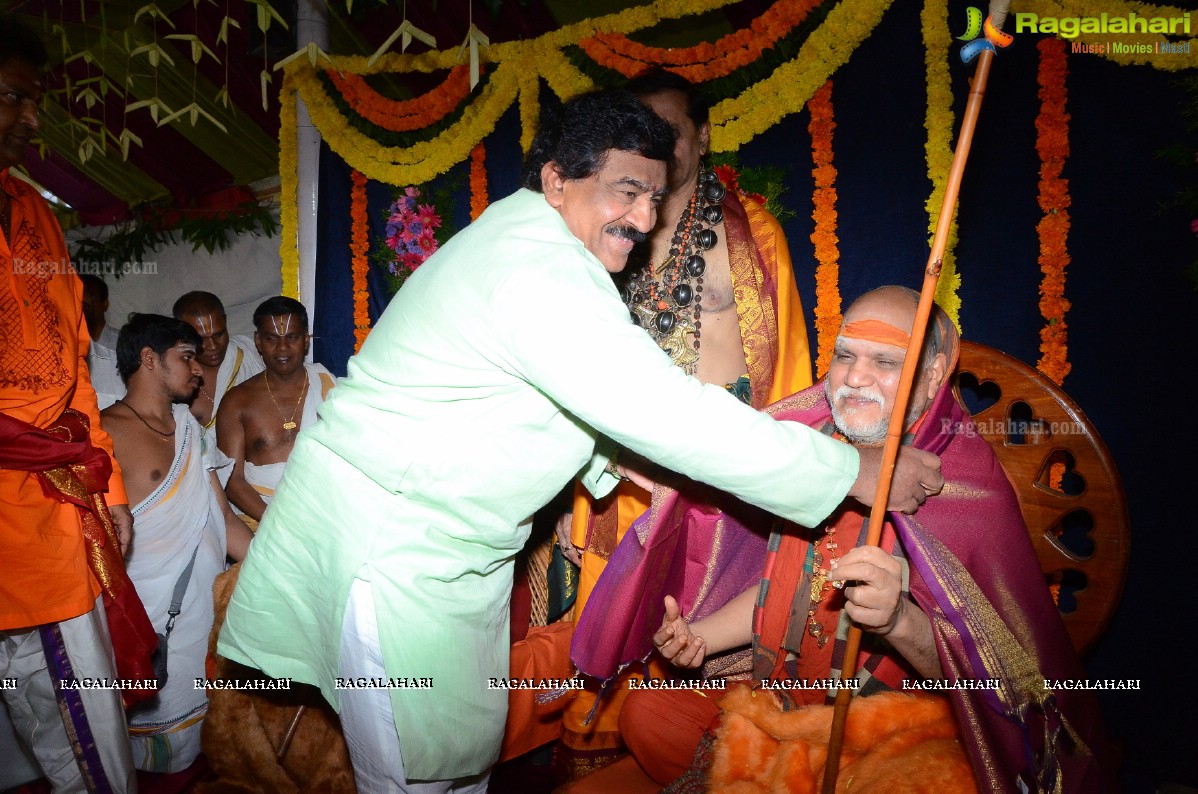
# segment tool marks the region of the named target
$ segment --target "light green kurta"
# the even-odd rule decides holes
[[[685,376],[630,318],[608,274],[539,193],[524,190],[494,205],[425,264],[394,299],[320,412],[322,422],[302,432],[246,561],[220,637],[219,653],[277,676],[316,684],[334,705],[342,615],[353,577],[371,580],[388,677],[433,678],[433,688],[391,690],[406,772],[413,779],[447,779],[480,773],[498,757],[508,693],[487,688],[487,679],[508,674],[508,614],[514,557],[528,538],[531,515],[577,474],[600,496],[615,485],[595,447],[601,435],[679,473],[704,481],[800,524],[815,525],[840,503],[856,476],[857,452],[800,425],[780,422],[751,410],[721,389]]]

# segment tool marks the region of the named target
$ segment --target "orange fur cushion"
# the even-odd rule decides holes
[[[854,699],[848,713],[836,792],[876,792],[880,794],[913,794],[918,791],[939,794],[972,794],[977,791],[969,762],[947,700],[934,696],[889,693]],[[710,790],[732,794],[816,792],[821,788],[833,710],[830,706],[812,706],[784,713],[774,693],[735,686],[720,703],[725,712],[717,737],[709,780]]]
[[[202,731],[202,749],[219,780],[201,785],[196,791],[205,794],[241,792],[268,792],[272,794],[335,794],[355,792],[352,768],[337,716],[315,688],[294,684],[289,692],[210,690],[210,706]],[[221,678],[257,677],[257,673],[216,655],[216,641],[241,565],[236,565],[216,578],[214,590],[216,613],[209,644],[209,661],[215,660],[215,676]],[[277,752],[301,705],[304,709],[282,761],[277,760]]]

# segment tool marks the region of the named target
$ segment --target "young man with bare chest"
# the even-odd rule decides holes
[[[247,337],[229,335],[226,314],[223,304],[217,296],[209,292],[194,291],[182,295],[174,304],[172,316],[189,324],[199,335],[201,343],[197,351],[196,359],[201,368],[201,383],[190,405],[191,412],[208,433],[215,427],[215,418],[226,393],[235,386],[263,371],[263,364]]]
[[[186,406],[199,385],[201,369],[195,358],[201,341],[190,325],[168,317],[144,314],[133,316],[120,333],[117,348],[118,369],[128,388],[127,394],[101,414],[104,426],[113,437],[116,457],[124,468],[134,521],[134,539],[127,558],[127,569],[157,633],[167,635],[167,681],[159,689],[157,699],[129,713],[129,733],[134,765],[145,771],[167,773],[182,771],[195,761],[200,749],[200,728],[208,706],[204,689],[195,689],[193,681],[204,676],[207,638],[213,623],[212,585],[229,558],[242,560],[252,536],[228,505],[214,469],[213,449],[205,450],[203,431]],[[176,617],[173,601],[181,602]]]
[[[316,410],[335,382],[333,376],[320,364],[304,364],[311,340],[306,308],[295,299],[279,296],[266,300],[254,313],[255,343],[265,365],[264,371],[229,391],[223,402],[217,423],[217,439],[220,450],[235,461],[226,490],[230,500],[253,525],[260,520],[279,480],[298,432],[316,421]]]

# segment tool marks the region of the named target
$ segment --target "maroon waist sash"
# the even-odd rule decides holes
[[[115,527],[102,496],[112,472],[111,460],[105,451],[91,444],[88,419],[77,411],[69,408],[46,430],[0,413],[0,468],[35,473],[47,498],[76,506],[87,551],[89,567],[101,586],[108,628],[111,636],[118,678],[139,680],[156,679],[149,659],[157,643],[156,634],[125,568]],[[122,689],[126,707],[155,695],[154,689]]]

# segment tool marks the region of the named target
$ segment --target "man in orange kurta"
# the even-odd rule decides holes
[[[691,84],[676,75],[655,70],[632,80],[627,87],[673,126],[679,138],[669,171],[670,193],[648,242],[650,260],[641,277],[630,280],[625,295],[633,315],[644,328],[655,324],[659,304],[636,300],[637,294],[653,289],[672,294],[681,282],[700,295],[679,304],[667,301],[680,326],[689,321],[681,350],[671,340],[657,339],[679,366],[704,381],[726,385],[731,392],[758,409],[813,383],[805,323],[786,241],[779,223],[757,200],[741,195],[729,184],[723,199],[699,196],[715,182],[699,161],[707,153],[710,130],[706,110]],[[581,693],[567,704],[560,725],[555,718],[562,705],[535,705],[528,693],[513,693],[503,757],[512,757],[561,735],[569,750],[572,777],[606,764],[622,747],[617,725],[620,706],[628,690],[623,680],[613,683],[588,723],[587,717],[595,703],[594,692]],[[574,617],[580,616],[608,558],[633,521],[649,507],[650,492],[628,480],[597,504],[583,489],[576,490],[570,533],[572,544],[583,552]],[[568,659],[569,630],[556,626],[530,632],[529,638],[512,648],[512,676],[566,677],[573,671]],[[671,281],[669,261],[684,262],[693,252],[704,256],[706,270]],[[698,235],[704,227],[716,232],[714,247],[680,245],[683,234]],[[645,406],[669,422],[669,406],[657,405],[652,394],[645,394]],[[743,553],[764,558],[768,527],[763,527],[758,544]],[[712,221],[703,215],[718,206],[722,219]],[[679,432],[704,433],[706,427],[679,428]],[[563,552],[574,553],[562,537]]]
[[[0,421],[0,555],[5,573],[0,578],[0,677],[12,681],[3,692],[10,719],[55,789],[82,790],[82,780],[105,780],[112,791],[127,791],[133,781],[120,688],[74,689],[56,679],[115,679],[116,667],[100,595],[124,574],[110,567],[131,535],[132,519],[116,461],[104,484],[113,443],[100,427],[96,396],[89,381],[86,358],[90,341],[81,307],[82,286],[70,265],[62,233],[46,202],[26,183],[9,174],[9,167],[18,165],[39,124],[37,106],[44,89],[40,72],[47,59],[43,45],[30,31],[9,19],[0,18]],[[98,500],[105,486],[112,519]],[[45,451],[46,461],[31,460],[34,447]]]

